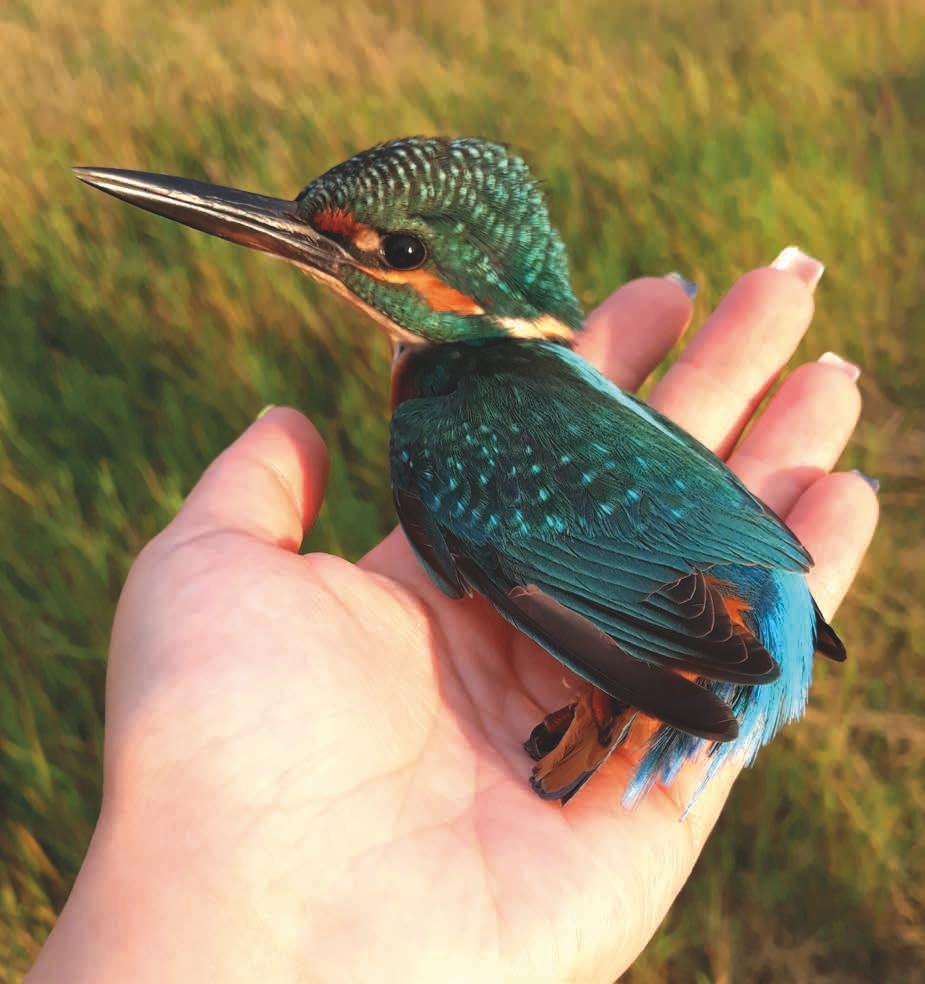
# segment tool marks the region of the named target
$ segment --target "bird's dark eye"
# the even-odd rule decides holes
[[[404,233],[393,233],[385,236],[381,242],[380,254],[385,263],[391,268],[399,270],[412,270],[422,265],[427,257],[427,250],[423,242],[417,237]]]

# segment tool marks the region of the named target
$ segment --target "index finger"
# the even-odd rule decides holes
[[[680,278],[664,277],[647,277],[629,282],[617,290],[588,316],[584,329],[576,338],[576,351],[624,390],[635,390],[666,356],[683,333],[691,317],[692,308],[690,296],[681,283]]]
[[[191,492],[168,529],[170,535],[177,535],[184,539],[214,531],[236,531],[293,551],[299,550],[305,532],[311,525],[321,505],[327,474],[327,453],[321,436],[304,415],[290,408],[273,408],[254,423],[211,464]]]
[[[787,247],[769,267],[754,270],[742,277],[732,288],[652,392],[651,402],[663,413],[681,425],[720,456],[725,458],[765,393],[792,354],[809,326],[813,313],[813,291],[824,268],[822,264],[793,247]]]

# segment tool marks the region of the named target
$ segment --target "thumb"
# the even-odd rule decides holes
[[[303,414],[288,408],[274,408],[255,422],[211,464],[192,491],[171,525],[171,532],[184,538],[222,530],[239,532],[293,551],[298,550],[304,535],[314,522],[322,501],[328,470],[327,452],[320,434]]]

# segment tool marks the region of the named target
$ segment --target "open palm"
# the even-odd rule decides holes
[[[687,876],[728,793],[734,770],[722,772],[683,821],[678,818],[698,777],[695,764],[668,790],[657,788],[631,813],[619,805],[630,764],[617,754],[567,808],[539,800],[527,783],[531,765],[521,743],[545,713],[568,702],[575,681],[559,664],[510,628],[480,597],[452,603],[433,587],[397,530],[356,566],[334,557],[296,553],[324,494],[325,451],[310,422],[292,410],[273,410],[215,461],[171,525],[142,552],[125,587],[114,626],[108,684],[104,801],[98,830],[70,901],[34,972],[34,979],[103,980],[613,980],[647,943]],[[877,519],[874,493],[856,475],[827,475],[857,422],[859,399],[851,368],[824,360],[791,373],[729,463],[788,522],[817,559],[811,588],[830,617],[852,578]],[[654,404],[726,456],[810,322],[813,296],[806,271],[764,268],[740,280],[653,393]],[[635,388],[676,341],[691,314],[684,292],[670,280],[646,279],[627,285],[592,315],[581,349],[623,387]]]

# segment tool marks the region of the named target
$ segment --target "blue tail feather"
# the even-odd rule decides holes
[[[751,631],[780,664],[781,674],[775,682],[756,686],[745,686],[714,681],[703,681],[708,688],[731,705],[739,724],[739,736],[734,742],[715,744],[663,726],[656,732],[624,795],[624,806],[632,807],[655,782],[672,783],[685,760],[706,754],[709,760],[703,779],[692,797],[688,809],[718,769],[732,758],[739,758],[744,765],[750,765],[761,747],[771,741],[781,726],[799,718],[805,710],[811,679],[818,610],[815,606],[803,574],[730,565],[713,569],[710,573],[734,586],[749,608],[744,617]]]

